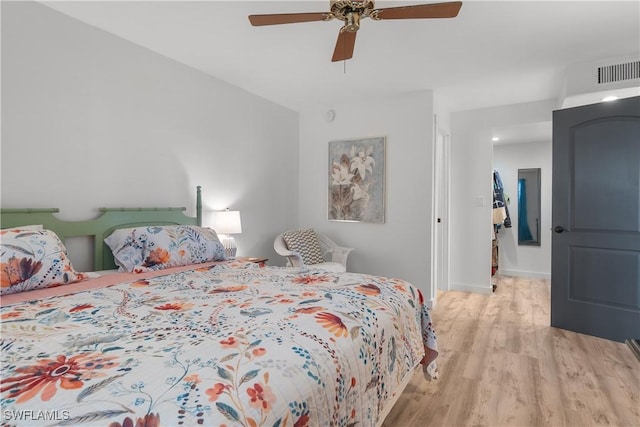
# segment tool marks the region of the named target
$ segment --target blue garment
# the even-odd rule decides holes
[[[518,237],[519,241],[532,241],[533,237],[530,230],[527,219],[526,179],[518,179],[518,219],[519,223],[518,232]]]

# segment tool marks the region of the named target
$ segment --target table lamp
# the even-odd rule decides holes
[[[223,211],[216,211],[214,215],[214,229],[219,236],[220,240],[224,247],[227,258],[235,258],[237,250],[235,239],[230,235],[239,234],[242,232],[241,220],[239,211],[231,211],[227,209]]]

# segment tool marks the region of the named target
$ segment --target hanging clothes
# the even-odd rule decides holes
[[[499,266],[499,250],[497,234],[501,226],[508,228],[512,227],[511,221],[504,193],[504,188],[499,174],[497,170],[493,170],[493,197],[492,214],[493,218],[492,235],[492,251],[491,276],[494,276],[498,270]]]
[[[499,265],[498,260],[499,262],[498,244],[498,240],[494,238],[492,241],[492,257],[491,274],[492,278],[495,275],[498,269]]]
[[[504,188],[498,171],[494,169],[493,174],[493,206],[495,210],[497,208],[501,213],[504,207],[504,219],[500,225],[504,225],[505,228],[509,228],[513,226],[512,225],[509,213],[504,194]],[[494,220],[494,224],[498,225]]]

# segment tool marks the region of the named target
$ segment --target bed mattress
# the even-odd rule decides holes
[[[2,319],[1,354],[2,371],[1,392],[3,422],[9,425],[95,425],[102,426],[153,425],[329,426],[377,426],[420,361],[430,364],[437,354],[436,337],[418,289],[402,280],[350,273],[330,274],[322,271],[272,267],[260,268],[254,263],[222,262],[141,275],[111,275],[30,295],[4,297],[0,313]]]

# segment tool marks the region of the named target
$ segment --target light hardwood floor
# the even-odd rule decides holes
[[[550,281],[497,276],[497,291],[492,296],[453,291],[440,294],[432,315],[439,346],[438,364],[440,379],[428,382],[417,372],[385,421],[382,427],[469,426],[640,426],[640,363],[625,344],[606,340],[550,327]]]

